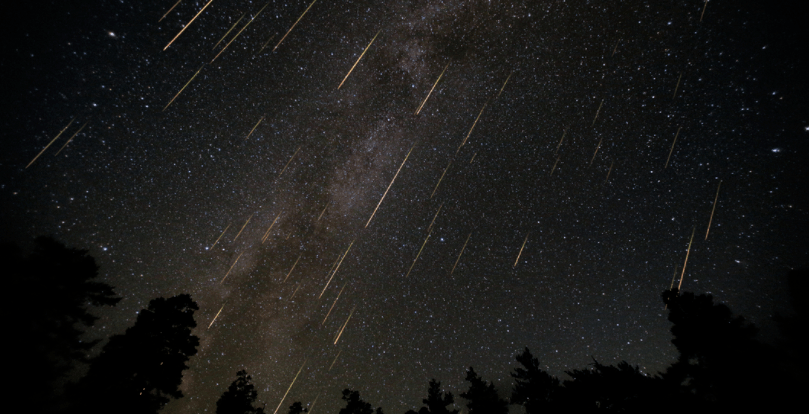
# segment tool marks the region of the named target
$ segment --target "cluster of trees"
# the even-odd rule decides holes
[[[38,306],[31,307],[30,296],[11,295],[12,308],[22,316],[10,318],[20,336],[12,344],[11,354],[28,365],[11,385],[11,395],[28,403],[29,412],[78,412],[100,414],[111,409],[125,413],[156,413],[171,399],[183,397],[179,387],[189,359],[197,353],[198,338],[190,332],[196,325],[193,316],[198,307],[188,294],[152,300],[125,334],[112,336],[99,355],[89,359],[87,354],[98,342],[82,342],[82,333],[99,318],[88,312],[88,306],[113,306],[120,300],[109,285],[94,281],[99,269],[87,251],[70,249],[49,238],[37,238],[33,252],[26,257],[17,246],[0,246],[13,292],[31,292],[39,297]],[[754,410],[785,410],[796,404],[799,391],[809,385],[801,352],[806,347],[807,309],[798,305],[809,282],[809,271],[794,271],[788,275],[796,316],[775,318],[786,340],[777,349],[755,340],[757,329],[724,305],[714,303],[712,296],[672,290],[662,293],[672,324],[673,343],[679,352],[679,358],[661,374],[651,377],[624,361],[614,366],[593,362],[587,369],[566,371],[570,379],[561,380],[543,370],[528,348],[516,356],[517,367],[510,374],[515,384],[506,397],[470,367],[465,378],[470,387],[458,395],[465,400],[467,414],[508,414],[510,406],[520,406],[529,414],[559,411],[662,412]],[[216,414],[265,414],[264,407],[256,407],[257,393],[247,372],[242,369],[217,403]],[[404,414],[458,414],[453,393],[442,391],[440,381],[431,380],[421,409]],[[361,399],[358,391],[345,389],[342,396],[345,403],[339,414],[384,414]],[[90,368],[77,382],[66,383],[65,376],[82,363]],[[301,414],[308,411],[299,401],[289,406],[289,414]]]

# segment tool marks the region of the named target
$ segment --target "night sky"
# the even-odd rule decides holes
[[[597,360],[610,365],[625,360],[653,375],[676,358],[660,293],[684,272],[682,289],[709,294],[763,327],[765,339],[774,332],[768,319],[775,311],[787,313],[785,273],[807,264],[809,125],[807,52],[802,10],[740,1],[474,1],[214,1],[188,26],[188,22],[209,2],[185,0],[159,21],[176,1],[84,1],[23,2],[21,10],[4,13],[2,143],[0,181],[3,239],[28,245],[37,235],[51,235],[73,247],[89,249],[101,267],[101,278],[125,298],[113,309],[104,311],[88,338],[121,333],[152,298],[188,292],[199,305],[196,333],[202,341],[181,386],[185,397],[166,406],[166,413],[215,412],[215,402],[243,367],[252,377],[267,410],[274,410],[302,366],[280,412],[297,400],[323,413],[338,411],[342,388],[358,389],[362,398],[392,414],[420,406],[431,377],[457,395],[469,366],[507,392],[515,354],[527,346],[554,376]],[[56,141],[31,162],[64,129]]]

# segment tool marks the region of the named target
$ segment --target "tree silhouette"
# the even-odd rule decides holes
[[[511,375],[515,380],[515,384],[512,390],[511,401],[512,404],[519,404],[524,406],[527,414],[536,414],[547,411],[552,409],[555,398],[559,392],[559,379],[550,375],[539,367],[539,363],[538,359],[533,357],[527,346],[522,353],[516,356],[516,360],[525,368],[516,368]]]
[[[135,325],[127,329],[124,335],[114,335],[104,347],[101,354],[92,360],[88,374],[81,380],[76,388],[76,405],[84,412],[90,414],[107,412],[113,409],[117,412],[130,413],[155,413],[173,398],[181,398],[183,394],[179,389],[183,371],[189,367],[185,363],[197,352],[198,338],[190,332],[196,325],[192,315],[198,307],[188,294],[182,294],[168,299],[158,298],[151,301],[148,308],[139,313]]]
[[[573,380],[565,380],[562,402],[567,408],[577,412],[602,411],[637,413],[647,412],[653,407],[656,412],[670,412],[671,403],[660,404],[666,400],[662,387],[662,382],[646,376],[641,373],[637,366],[633,367],[624,360],[616,366],[605,366],[594,360],[593,369],[565,371]]]
[[[370,404],[360,399],[359,392],[348,389],[344,389],[342,393],[342,399],[346,402],[346,406],[340,410],[339,414],[384,414],[381,407],[374,410]]]
[[[252,405],[257,398],[257,392],[254,386],[251,382],[251,378],[244,369],[237,372],[237,379],[233,381],[217,402],[216,414],[264,414],[263,408],[257,408]]]
[[[412,410],[408,410],[406,414],[458,414],[459,410],[449,410],[447,407],[454,404],[454,398],[452,393],[442,393],[441,388],[440,389],[441,383],[433,379],[429,381],[428,398],[421,400],[426,406],[419,409],[418,413]]]
[[[11,349],[6,349],[14,358],[25,362],[27,369],[17,372],[9,394],[23,401],[37,401],[40,407],[48,407],[46,411],[55,410],[55,397],[65,374],[75,367],[77,362],[87,362],[87,353],[99,341],[83,341],[81,337],[86,327],[91,327],[98,318],[87,311],[89,306],[113,306],[120,300],[109,285],[94,280],[98,275],[98,268],[93,257],[88,255],[86,250],[71,249],[51,238],[40,237],[34,240],[34,249],[28,257],[24,256],[20,247],[13,245],[3,245],[0,249],[0,259],[9,292],[15,292],[6,297],[8,308],[17,311],[9,321],[10,331],[15,333],[15,341],[9,341]]]
[[[293,402],[293,403],[289,408],[289,414],[301,414],[309,411],[308,410],[308,409],[303,407],[301,402]]]
[[[483,380],[477,375],[471,366],[467,372],[466,381],[470,382],[470,388],[465,392],[459,395],[468,401],[467,406],[469,410],[469,414],[508,414],[508,402],[498,396],[497,392],[493,384]]]

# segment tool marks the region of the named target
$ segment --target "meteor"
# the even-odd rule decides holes
[[[430,237],[431,233],[432,232],[428,232],[428,234],[423,243],[418,253],[406,275],[406,279],[408,277],[411,271],[423,250],[426,244]]]
[[[333,367],[339,357],[342,350],[339,350],[338,353],[333,361],[333,362],[330,366],[328,371],[330,371]],[[313,404],[314,406],[314,403]],[[311,410],[310,411],[311,413]]]
[[[278,176],[277,179],[281,177],[281,176],[289,165],[300,150],[301,148],[301,146],[299,146],[297,150],[295,152],[291,157],[288,162],[285,166],[281,171]]]
[[[276,50],[287,36],[294,28],[303,17],[309,10],[317,0],[314,0],[301,15],[287,32],[273,49],[273,53]]]
[[[708,0],[705,0],[703,10],[700,17],[700,22],[702,22],[705,11],[707,7]]]
[[[291,383],[278,406],[274,412],[274,414],[277,414],[278,411],[283,403],[283,402],[294,384],[294,383],[305,365],[306,361],[306,359]]]
[[[243,13],[241,17],[237,20],[225,34],[211,49],[215,49],[227,36],[236,26],[243,18],[246,14],[247,13]]]
[[[676,279],[677,266],[675,264],[675,267],[672,280],[670,286],[669,290],[670,292],[673,288],[673,285]],[[668,309],[667,308],[667,303],[664,307],[664,310]]]
[[[326,206],[324,208],[318,217],[317,221],[319,221],[322,217],[330,203],[331,202],[327,202]]]
[[[687,251],[687,253],[681,275],[680,281],[678,287],[678,292],[681,288],[682,282],[683,282],[684,272],[685,272],[688,259],[689,255],[690,255],[690,251],[693,240],[695,230],[695,226],[692,231],[691,239],[690,239]]]
[[[468,236],[456,261],[451,271],[450,276],[453,274],[456,267],[461,257],[470,238],[472,233],[470,232],[469,236]]]
[[[87,124],[87,122],[85,122],[66,142],[56,153],[55,155],[57,155],[74,139],[76,135],[82,131]]]
[[[386,190],[375,209],[365,226],[367,228],[374,216],[382,202],[386,196],[389,190],[393,184],[399,173],[409,157],[412,151],[415,146],[415,142],[400,166],[392,180]]]
[[[559,155],[552,168],[552,170],[550,174],[551,177],[553,173],[554,172],[557,165],[561,157],[560,155]]]
[[[614,161],[612,161],[611,164],[610,168],[607,175],[604,183],[606,184],[608,182],[609,176],[611,172],[612,168],[613,170]]]
[[[337,272],[343,261],[352,247],[355,240],[353,240],[349,246],[346,251],[342,256],[339,262],[334,270],[331,274],[331,276],[328,281],[326,285],[321,293],[318,297],[318,299],[320,299],[332,280],[334,276]]]
[[[522,245],[518,255],[513,266],[513,268],[516,268],[516,264],[517,265],[522,252],[527,241],[529,234],[530,236],[530,231],[526,236],[523,244]]]
[[[339,333],[334,341],[334,346],[338,342],[341,336],[356,308],[356,306],[355,306],[350,313],[346,321],[342,327]]]
[[[597,119],[603,104],[604,100],[603,98],[599,106],[597,111],[593,122],[591,126],[591,127],[594,126],[595,123]]]
[[[256,54],[253,55],[255,56],[261,53],[263,50],[269,43],[269,42],[273,40],[276,35],[274,34],[269,38]]]
[[[254,126],[248,134],[245,139],[246,142],[249,138],[249,137],[263,120],[265,117],[266,116],[262,116],[261,118]]]
[[[457,155],[457,153],[464,145],[467,141],[472,132],[486,107],[488,102],[486,103],[484,103],[484,104],[479,113],[479,114],[474,122],[467,135],[460,146],[456,152]]]
[[[319,397],[320,393],[319,393],[314,400],[308,410],[308,414],[311,414],[316,403]],[[339,353],[338,351],[338,355],[339,357]]]
[[[477,156],[475,155],[479,152],[475,152],[473,155],[473,156],[470,160],[470,164],[475,160],[473,159]]]
[[[442,203],[436,213],[427,230],[429,234],[431,231],[431,229],[435,221],[443,206],[443,203]]]
[[[302,254],[298,256],[298,257],[284,280],[285,283],[286,281],[289,277],[296,266],[302,255]]]
[[[294,298],[295,295],[300,288],[300,284],[298,284],[295,290],[291,296],[290,297],[290,301],[293,297]]]
[[[364,50],[360,56],[339,85],[337,89],[339,90],[340,88],[353,71],[364,55],[370,47],[378,35],[381,31],[381,28],[376,34],[368,45]]]
[[[617,50],[618,45],[619,46],[621,39],[619,39],[619,40],[616,44],[612,53],[612,56],[614,56]]]
[[[592,158],[590,164],[591,165],[595,158],[597,153],[600,148],[601,145],[603,141],[603,136],[602,136],[599,142]]]
[[[212,250],[228,229],[230,227],[231,223],[230,222],[220,235],[215,242],[209,249],[210,250]]]
[[[495,100],[499,97],[509,80],[513,73],[513,71],[512,71],[507,78],[502,86],[500,90],[495,98]]]
[[[720,180],[713,205],[712,211],[709,222],[706,232],[705,240],[707,240],[708,236],[715,210],[721,185],[722,181],[723,180]]]
[[[682,127],[679,127],[676,134],[675,135],[674,140],[671,147],[670,152],[667,158],[666,165],[665,163],[664,169],[667,168],[670,158],[673,152],[673,149],[676,143],[677,138]]]
[[[234,243],[238,238],[246,226],[252,218],[252,216],[255,214],[251,214],[251,215],[240,230],[239,232],[233,240]]]
[[[26,169],[32,165],[36,160],[40,156],[63,134],[65,130],[69,128],[71,124],[75,121],[75,116],[57,135],[50,143],[46,145],[44,149],[26,166]]]
[[[183,91],[194,79],[198,74],[204,66],[204,64],[203,64],[187,83],[180,90],[171,100],[163,109],[163,111],[165,111]]]
[[[223,309],[225,305],[223,303],[223,305],[213,319],[209,325],[207,329],[211,329],[210,328],[218,317],[221,312]]]
[[[564,138],[566,134],[566,130],[567,129],[563,130],[563,134],[562,137],[559,142],[557,146],[555,154],[559,152],[558,151],[560,147],[562,144]]]
[[[239,260],[243,253],[243,251],[237,258],[232,265],[226,274],[220,282],[220,286],[224,281],[225,279],[229,274],[232,270],[233,268]]]
[[[160,18],[158,22],[162,21],[178,4],[183,0],[178,0],[164,15]]]
[[[265,233],[263,237],[262,238],[262,243],[264,243],[268,237],[271,230],[274,225],[280,216],[281,213],[279,213],[276,217],[271,225]]]
[[[324,325],[327,319],[337,302],[343,290],[345,289],[346,285],[344,285],[341,289],[328,312],[321,325]]]
[[[442,71],[440,75],[436,81],[425,99],[424,99],[419,107],[415,113],[415,115],[419,115],[420,111],[424,108],[423,107],[431,95],[438,82],[439,82],[449,65],[449,62]]]
[[[675,88],[675,89],[672,100],[673,99],[676,98],[677,91],[682,77],[682,72],[680,72],[680,73],[677,84]],[[706,3],[707,5],[707,2]]]
[[[186,24],[183,28],[167,45],[163,50],[164,51],[187,29],[206,8],[210,5],[213,0],[209,0],[209,2],[190,20],[188,24]]]
[[[441,176],[432,193],[430,198],[432,199],[439,186],[450,166],[452,161],[450,161]]]
[[[269,4],[269,2],[259,10],[240,30],[223,48],[212,60],[211,63],[213,63],[228,47],[235,39],[239,37],[239,36],[259,15]]]

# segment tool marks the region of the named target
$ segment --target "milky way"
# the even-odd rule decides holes
[[[122,332],[151,298],[189,292],[201,307],[196,316],[201,346],[183,380],[184,397],[165,408],[170,413],[214,412],[216,401],[242,367],[252,376],[266,409],[277,406],[296,377],[279,413],[295,400],[310,405],[317,396],[317,412],[337,412],[342,388],[358,389],[365,400],[394,414],[418,406],[432,377],[457,394],[469,365],[507,394],[515,354],[526,345],[555,376],[592,362],[613,363],[626,360],[652,375],[676,358],[660,293],[682,276],[683,289],[710,294],[761,325],[776,311],[786,312],[784,273],[807,264],[805,176],[809,134],[805,48],[783,11],[729,1],[582,2],[570,1],[315,1],[260,2],[212,0],[183,2],[163,1],[126,2],[72,1],[30,5],[15,19],[1,65],[6,76],[1,187],[4,239],[27,243],[36,235],[49,234],[98,258],[103,277],[125,299],[87,334],[95,338]]]

